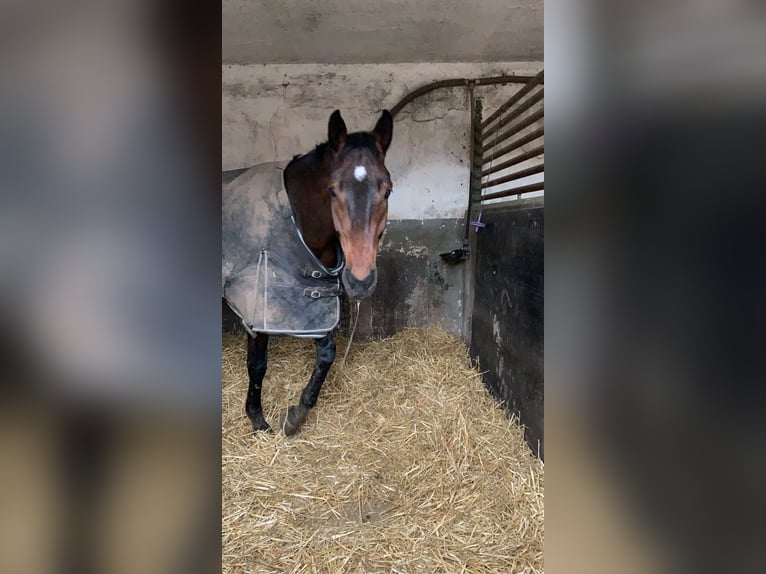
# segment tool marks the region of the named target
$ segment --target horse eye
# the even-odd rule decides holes
[[[388,199],[390,195],[392,192],[392,188],[388,188],[385,192],[385,199]]]
[[[328,187],[328,191],[331,197],[336,197],[336,194],[333,186],[329,186],[331,187]]]

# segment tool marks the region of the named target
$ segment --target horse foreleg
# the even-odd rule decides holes
[[[268,335],[258,332],[254,338],[248,334],[247,349],[247,364],[249,379],[249,385],[246,403],[246,412],[251,421],[254,432],[271,430],[262,413],[261,396],[262,384],[267,368],[267,357]]]
[[[315,367],[309,382],[302,392],[299,404],[295,406],[290,406],[287,412],[280,415],[279,424],[288,437],[298,432],[305,421],[311,408],[315,406],[322,386],[336,355],[336,346],[333,338],[330,334],[316,341],[317,354]]]

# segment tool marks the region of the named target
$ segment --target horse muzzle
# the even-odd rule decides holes
[[[374,291],[377,283],[377,272],[375,269],[371,270],[367,277],[361,280],[357,279],[347,267],[342,273],[342,281],[346,292],[349,297],[353,299],[361,299],[369,297]]]

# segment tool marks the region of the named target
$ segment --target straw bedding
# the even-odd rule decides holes
[[[247,383],[245,342],[241,336],[225,336],[223,345],[222,514],[224,573],[318,572],[495,572],[510,573],[543,572],[544,467],[524,443],[522,427],[508,417],[487,392],[462,343],[438,327],[410,330],[384,341],[353,344],[343,371],[339,368],[346,341],[338,336],[338,358],[301,433],[289,439],[281,433],[254,436],[244,411]],[[296,403],[314,364],[313,342],[282,337],[271,341],[267,374],[263,387],[264,415],[276,427],[279,412]]]

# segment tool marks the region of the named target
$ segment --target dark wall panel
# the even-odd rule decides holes
[[[461,336],[462,320],[462,299],[465,264],[449,265],[442,261],[438,254],[453,250],[462,244],[463,223],[462,219],[389,220],[377,260],[378,274],[378,285],[373,296],[361,302],[359,319],[355,336],[361,339],[378,339],[391,336],[407,328],[439,324],[457,336]],[[341,330],[342,334],[348,334],[352,315],[350,302],[345,301]]]
[[[474,299],[472,311],[471,353],[485,373],[484,381],[492,392],[508,409],[518,413],[523,424],[527,427],[526,438],[533,451],[543,457],[544,414],[543,321],[544,299],[544,209],[539,205],[531,208],[494,207],[483,210],[482,219],[488,226],[476,233],[474,245]]]

